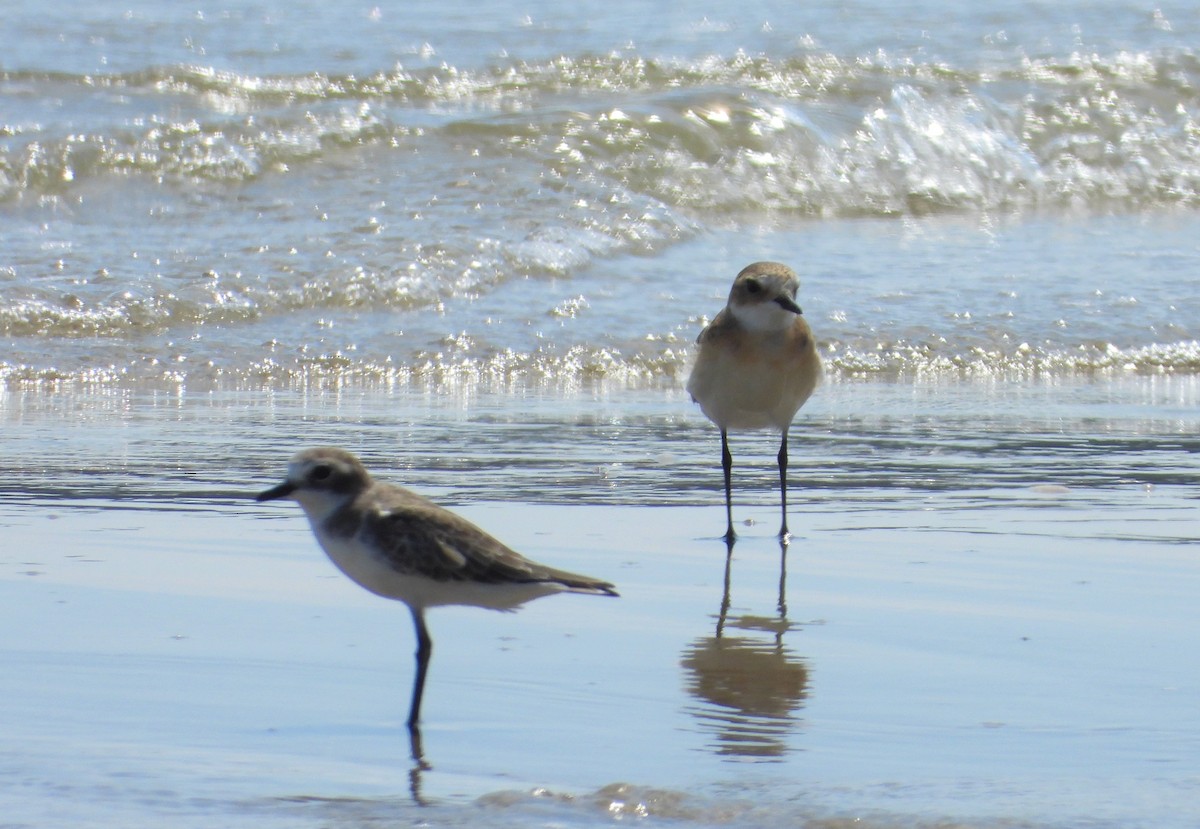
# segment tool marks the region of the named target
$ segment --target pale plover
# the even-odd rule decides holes
[[[726,540],[732,542],[735,537],[732,515],[731,480],[732,458],[728,441],[728,430],[774,428],[782,432],[778,459],[781,499],[781,537],[787,537],[787,432],[798,410],[809,398],[821,378],[822,367],[812,333],[796,301],[799,282],[791,268],[777,262],[756,262],[743,269],[735,278],[725,308],[702,330],[697,341],[700,348],[686,388],[703,413],[720,428],[727,518]]]

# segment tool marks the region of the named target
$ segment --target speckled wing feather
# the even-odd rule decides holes
[[[528,560],[476,526],[414,493],[405,491],[405,503],[391,505],[387,511],[377,511],[361,528],[362,540],[386,550],[389,563],[398,572],[423,576],[438,581],[472,581],[482,583],[558,583],[569,588],[615,594],[613,586],[605,582],[544,566]]]

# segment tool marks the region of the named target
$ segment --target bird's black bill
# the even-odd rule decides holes
[[[285,482],[259,494],[256,497],[256,501],[261,502],[283,498],[292,494],[296,490],[296,485],[290,482]]]
[[[802,310],[793,299],[785,295],[781,295],[775,299],[774,302],[786,310],[799,315],[802,315]]]

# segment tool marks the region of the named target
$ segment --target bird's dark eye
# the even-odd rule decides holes
[[[311,472],[311,478],[315,481],[323,481],[328,479],[332,473],[332,468],[326,464],[321,464],[314,467]]]
[[[762,289],[761,285],[757,280],[749,279],[745,281],[746,291],[751,294],[758,294]]]

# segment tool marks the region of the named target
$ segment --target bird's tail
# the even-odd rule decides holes
[[[613,584],[600,580],[563,571],[549,571],[547,581],[558,583],[566,588],[571,592],[618,597],[619,594]]]
[[[567,584],[570,591],[574,592],[615,597],[620,597],[614,585],[606,582],[596,581],[588,581],[588,582],[576,584]]]

